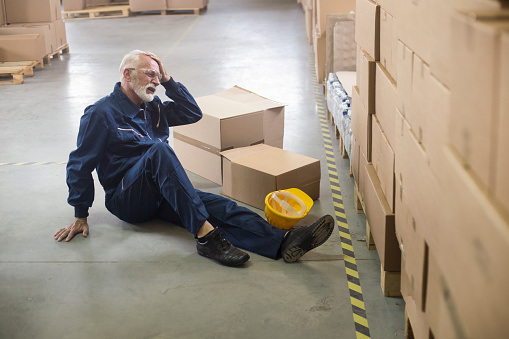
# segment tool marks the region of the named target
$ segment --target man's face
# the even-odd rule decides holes
[[[150,102],[154,99],[154,95],[156,90],[156,86],[160,85],[159,78],[159,67],[156,61],[149,57],[144,55],[140,55],[140,61],[136,69],[137,70],[132,70],[132,82],[133,90],[140,99],[144,102]]]

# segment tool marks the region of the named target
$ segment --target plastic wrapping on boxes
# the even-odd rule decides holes
[[[351,100],[340,81],[335,73],[329,73],[326,86],[327,88],[326,92],[327,96],[327,106],[340,133],[343,141],[346,152],[350,155],[352,154],[352,143],[353,137],[351,127],[351,110],[350,108]]]

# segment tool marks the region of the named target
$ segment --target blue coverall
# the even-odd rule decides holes
[[[136,223],[158,218],[184,227],[196,237],[197,232],[206,220],[219,229],[234,246],[274,259],[280,257],[279,250],[286,231],[275,228],[257,214],[225,197],[197,190],[192,185],[172,148],[168,145],[169,127],[193,123],[201,119],[202,113],[194,99],[185,87],[172,79],[162,84],[172,101],[163,102],[156,95],[152,102],[138,106],[123,93],[119,82],[115,86],[113,92],[87,108],[81,118],[76,150],[71,152],[67,166],[67,184],[69,188],[68,203],[74,207],[76,217],[86,217],[94,199],[94,184],[91,172],[95,169],[106,194],[105,200],[107,209],[119,218],[127,222]]]

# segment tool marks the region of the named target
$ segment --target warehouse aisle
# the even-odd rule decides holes
[[[85,107],[111,92],[119,78],[118,66],[123,55],[133,49],[151,50],[163,60],[169,73],[196,97],[217,93],[237,85],[286,105],[284,149],[322,160],[321,196],[302,224],[310,223],[325,213],[335,215],[323,139],[326,132],[321,128],[318,114],[321,87],[314,84],[312,48],[306,40],[302,7],[294,0],[212,0],[202,16],[138,16],[129,18],[67,21],[66,26],[70,53],[19,85],[0,87],[3,118],[0,122],[0,208],[2,220],[0,230],[0,338],[356,338],[356,324],[368,325],[371,338],[404,338],[404,301],[400,298],[385,298],[380,289],[380,264],[376,251],[368,251],[365,242],[365,216],[356,212],[353,205],[353,178],[348,177],[349,161],[337,156],[337,139],[332,138],[339,181],[362,290],[355,292],[364,299],[367,321],[353,313],[361,314],[360,303],[351,300],[340,236],[337,229],[329,241],[293,265],[252,254],[250,262],[243,268],[223,267],[197,255],[193,237],[181,228],[158,221],[141,224],[123,223],[104,208],[104,193],[97,180],[95,202],[89,213],[90,236],[86,239],[79,235],[68,244],[53,241],[54,232],[72,222],[73,210],[66,202],[65,163],[69,153],[75,146],[80,117]],[[220,194],[221,187],[189,172],[191,179],[197,188]],[[157,95],[165,97],[160,87]]]

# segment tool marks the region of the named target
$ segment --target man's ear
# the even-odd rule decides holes
[[[123,71],[123,75],[127,82],[131,82],[131,73],[129,68],[125,68]]]

